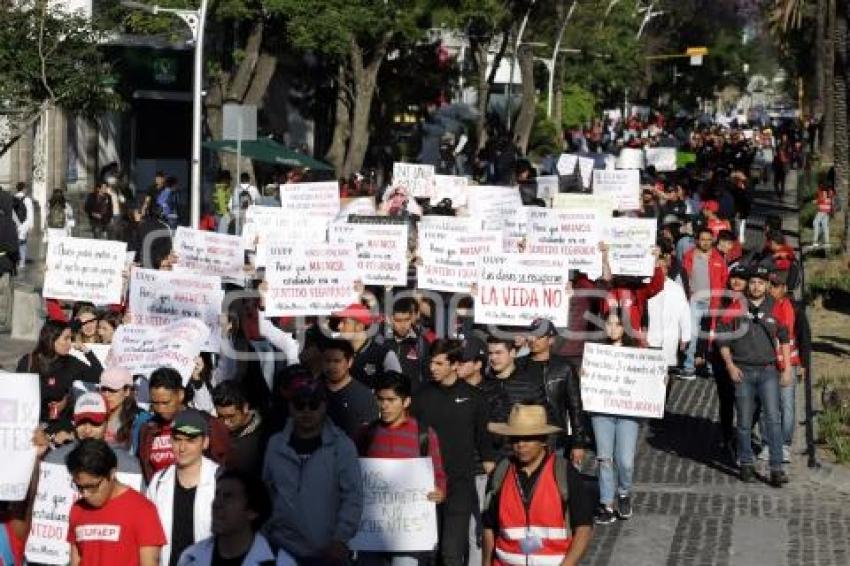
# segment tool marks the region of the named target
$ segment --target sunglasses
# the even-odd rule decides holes
[[[292,402],[293,408],[297,411],[315,411],[319,409],[322,405],[323,401],[319,399],[313,399],[309,400],[297,400]]]

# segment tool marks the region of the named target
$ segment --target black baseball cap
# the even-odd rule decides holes
[[[734,264],[729,271],[729,278],[737,278],[745,280],[749,278],[750,274],[750,270],[745,265],[741,264]]]
[[[172,435],[179,434],[194,438],[200,436],[208,436],[208,425],[207,420],[201,412],[195,409],[184,409],[177,414],[172,425]]]
[[[532,321],[527,330],[526,334],[537,336],[545,336],[550,337],[558,335],[554,325],[549,319],[539,318]]]
[[[770,281],[770,271],[767,267],[763,266],[758,266],[750,271],[749,275],[749,279],[758,278],[766,281]]]
[[[478,338],[471,335],[464,340],[461,356],[461,361],[472,361],[481,360],[483,362],[487,357],[487,350],[484,342]]]

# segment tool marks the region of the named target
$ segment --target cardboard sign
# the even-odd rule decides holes
[[[574,174],[579,159],[577,155],[564,153],[559,157],[556,166],[559,176],[569,176]]]
[[[335,181],[325,182],[289,183],[280,185],[281,208],[301,216],[313,216],[325,218],[330,220],[337,216],[340,210],[339,184]]]
[[[614,275],[645,276],[650,276],[654,273],[656,260],[653,250],[656,244],[657,232],[657,221],[653,218],[622,218],[611,219],[605,224],[602,236],[602,240],[609,246],[609,264]]]
[[[590,343],[585,343],[581,372],[581,396],[584,409],[589,412],[638,417],[663,418],[664,412],[668,366],[663,351],[654,349],[623,347]]]
[[[593,280],[601,274],[601,253],[599,249],[602,219],[598,211],[593,209],[546,209],[539,208],[528,211],[528,233],[527,252],[562,257],[566,260],[568,269],[575,269],[588,274]]]
[[[676,148],[672,147],[655,147],[645,149],[645,161],[647,167],[652,166],[659,172],[668,172],[677,170]]]
[[[425,198],[429,199],[434,196],[435,188],[435,169],[433,165],[425,164],[415,164],[399,162],[395,162],[393,168],[392,187],[405,187],[414,198]]]
[[[367,285],[406,286],[408,266],[407,252],[408,246],[408,224],[394,222],[383,224],[349,222],[344,224],[337,223],[330,226],[329,241],[339,245],[353,243],[357,256],[357,270],[363,283]],[[388,217],[380,217],[390,220],[395,220]]]
[[[643,149],[631,148],[625,147],[627,148],[622,148],[616,159],[616,169],[643,169],[645,166]]]
[[[144,326],[136,324],[123,324],[117,328],[113,337],[112,349],[109,355],[109,366],[117,365],[127,369],[134,375],[148,376],[155,370],[161,367],[171,367],[180,373],[184,384],[188,383],[195,366],[195,360],[200,354],[202,345],[208,339],[209,329],[205,323],[197,319],[185,319],[160,327]]]
[[[177,228],[174,238],[174,251],[177,255],[179,261],[174,270],[204,275],[244,279],[245,274],[244,270],[245,256],[243,241],[241,237],[187,228],[182,226]]]
[[[466,218],[450,217],[431,217],[426,216],[420,224],[418,235],[418,255],[422,262],[417,268],[417,288],[450,292],[469,293],[477,277],[477,260],[482,255],[501,253],[502,233],[498,231],[479,231],[474,220]],[[426,223],[424,219],[434,219]]]
[[[435,490],[433,466],[430,458],[379,459],[371,458],[361,458],[360,463],[364,489],[364,506],[357,535],[348,543],[351,548],[358,551],[401,552],[432,551],[437,543],[436,504],[427,500],[427,494]]]
[[[566,261],[560,257],[524,253],[523,254],[482,255],[478,265],[477,294],[475,305],[475,323],[521,326],[527,326],[537,318],[549,319],[557,326],[566,326],[569,299],[566,292],[567,274]]]
[[[613,198],[616,209],[621,211],[640,210],[640,172],[634,168],[626,170],[593,170],[593,194]]]
[[[270,244],[267,251],[266,279],[269,285],[265,295],[265,311],[267,316],[294,316],[327,315],[343,309],[350,304],[357,302],[358,294],[355,290],[355,282],[357,278],[357,258],[353,245],[316,244],[303,242],[290,242],[279,244]]]
[[[46,298],[74,301],[87,301],[98,305],[121,304],[127,243],[107,240],[64,237],[48,241],[46,260],[46,270],[42,294]]]
[[[218,353],[220,349],[221,332],[220,317],[224,295],[219,277],[145,269],[135,269],[131,271],[129,301],[129,310],[132,314],[134,324],[158,327],[174,323],[186,318],[198,319],[204,322],[209,330],[209,336],[202,346],[202,351]]]
[[[477,186],[469,188],[468,195],[468,206],[469,216],[478,219],[481,223],[481,228],[487,230],[501,230],[506,220],[510,219],[522,207],[522,203],[518,187],[492,186]]]
[[[595,166],[595,162],[593,158],[585,157],[578,157],[578,163],[583,189],[590,189],[592,181],[593,170]]]
[[[32,443],[33,433],[39,422],[40,406],[40,391],[38,375],[25,373],[2,373],[2,386],[0,393],[0,431],[2,438],[0,445],[0,460],[3,464],[0,468],[0,501],[22,501],[27,494],[36,456],[36,450]]]
[[[447,198],[452,201],[452,208],[459,208],[467,205],[467,188],[469,184],[468,177],[447,175],[435,175],[435,188],[434,195],[430,200],[430,205],[436,205],[442,200]]]

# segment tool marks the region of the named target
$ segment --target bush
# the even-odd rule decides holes
[[[803,201],[803,202],[800,208],[799,219],[799,225],[802,227],[811,227],[817,211],[816,204],[810,201]]]
[[[562,115],[562,123],[565,128],[571,128],[585,125],[591,121],[596,115],[597,100],[593,93],[575,84],[570,84],[565,87],[563,94]]]
[[[833,453],[839,463],[845,463],[850,462],[850,409],[841,407],[825,409],[819,416],[817,421],[820,441],[826,444]]]
[[[553,121],[546,116],[546,111],[545,107],[541,105],[537,105],[535,112],[535,118],[528,146],[528,155],[537,158],[541,158],[546,155],[555,154],[560,152],[560,144],[558,143],[559,131]]]

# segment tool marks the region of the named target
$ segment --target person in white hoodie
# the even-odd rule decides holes
[[[176,463],[154,474],[148,487],[147,496],[155,505],[168,540],[160,556],[160,566],[174,566],[185,549],[211,535],[212,507],[216,486],[217,464],[202,455],[209,444],[207,419],[196,409],[186,409],[177,414],[172,425],[172,442]]]
[[[236,220],[236,234],[241,235],[245,220],[245,212],[247,208],[257,203],[261,196],[257,187],[252,184],[249,173],[241,173],[239,185],[234,190],[230,201],[231,217]]]
[[[682,284],[670,277],[670,268],[673,257],[672,250],[663,250],[659,258],[659,264],[665,276],[663,290],[648,301],[648,320],[647,343],[652,348],[661,348],[664,353],[668,366],[673,367],[678,365],[678,352],[683,351],[691,336],[691,318],[689,304]]]
[[[29,234],[34,225],[35,213],[32,199],[27,193],[26,183],[20,182],[16,185],[14,212],[14,219],[17,226],[19,245],[19,259],[18,268],[21,269],[25,267],[27,252],[27,242]]]

